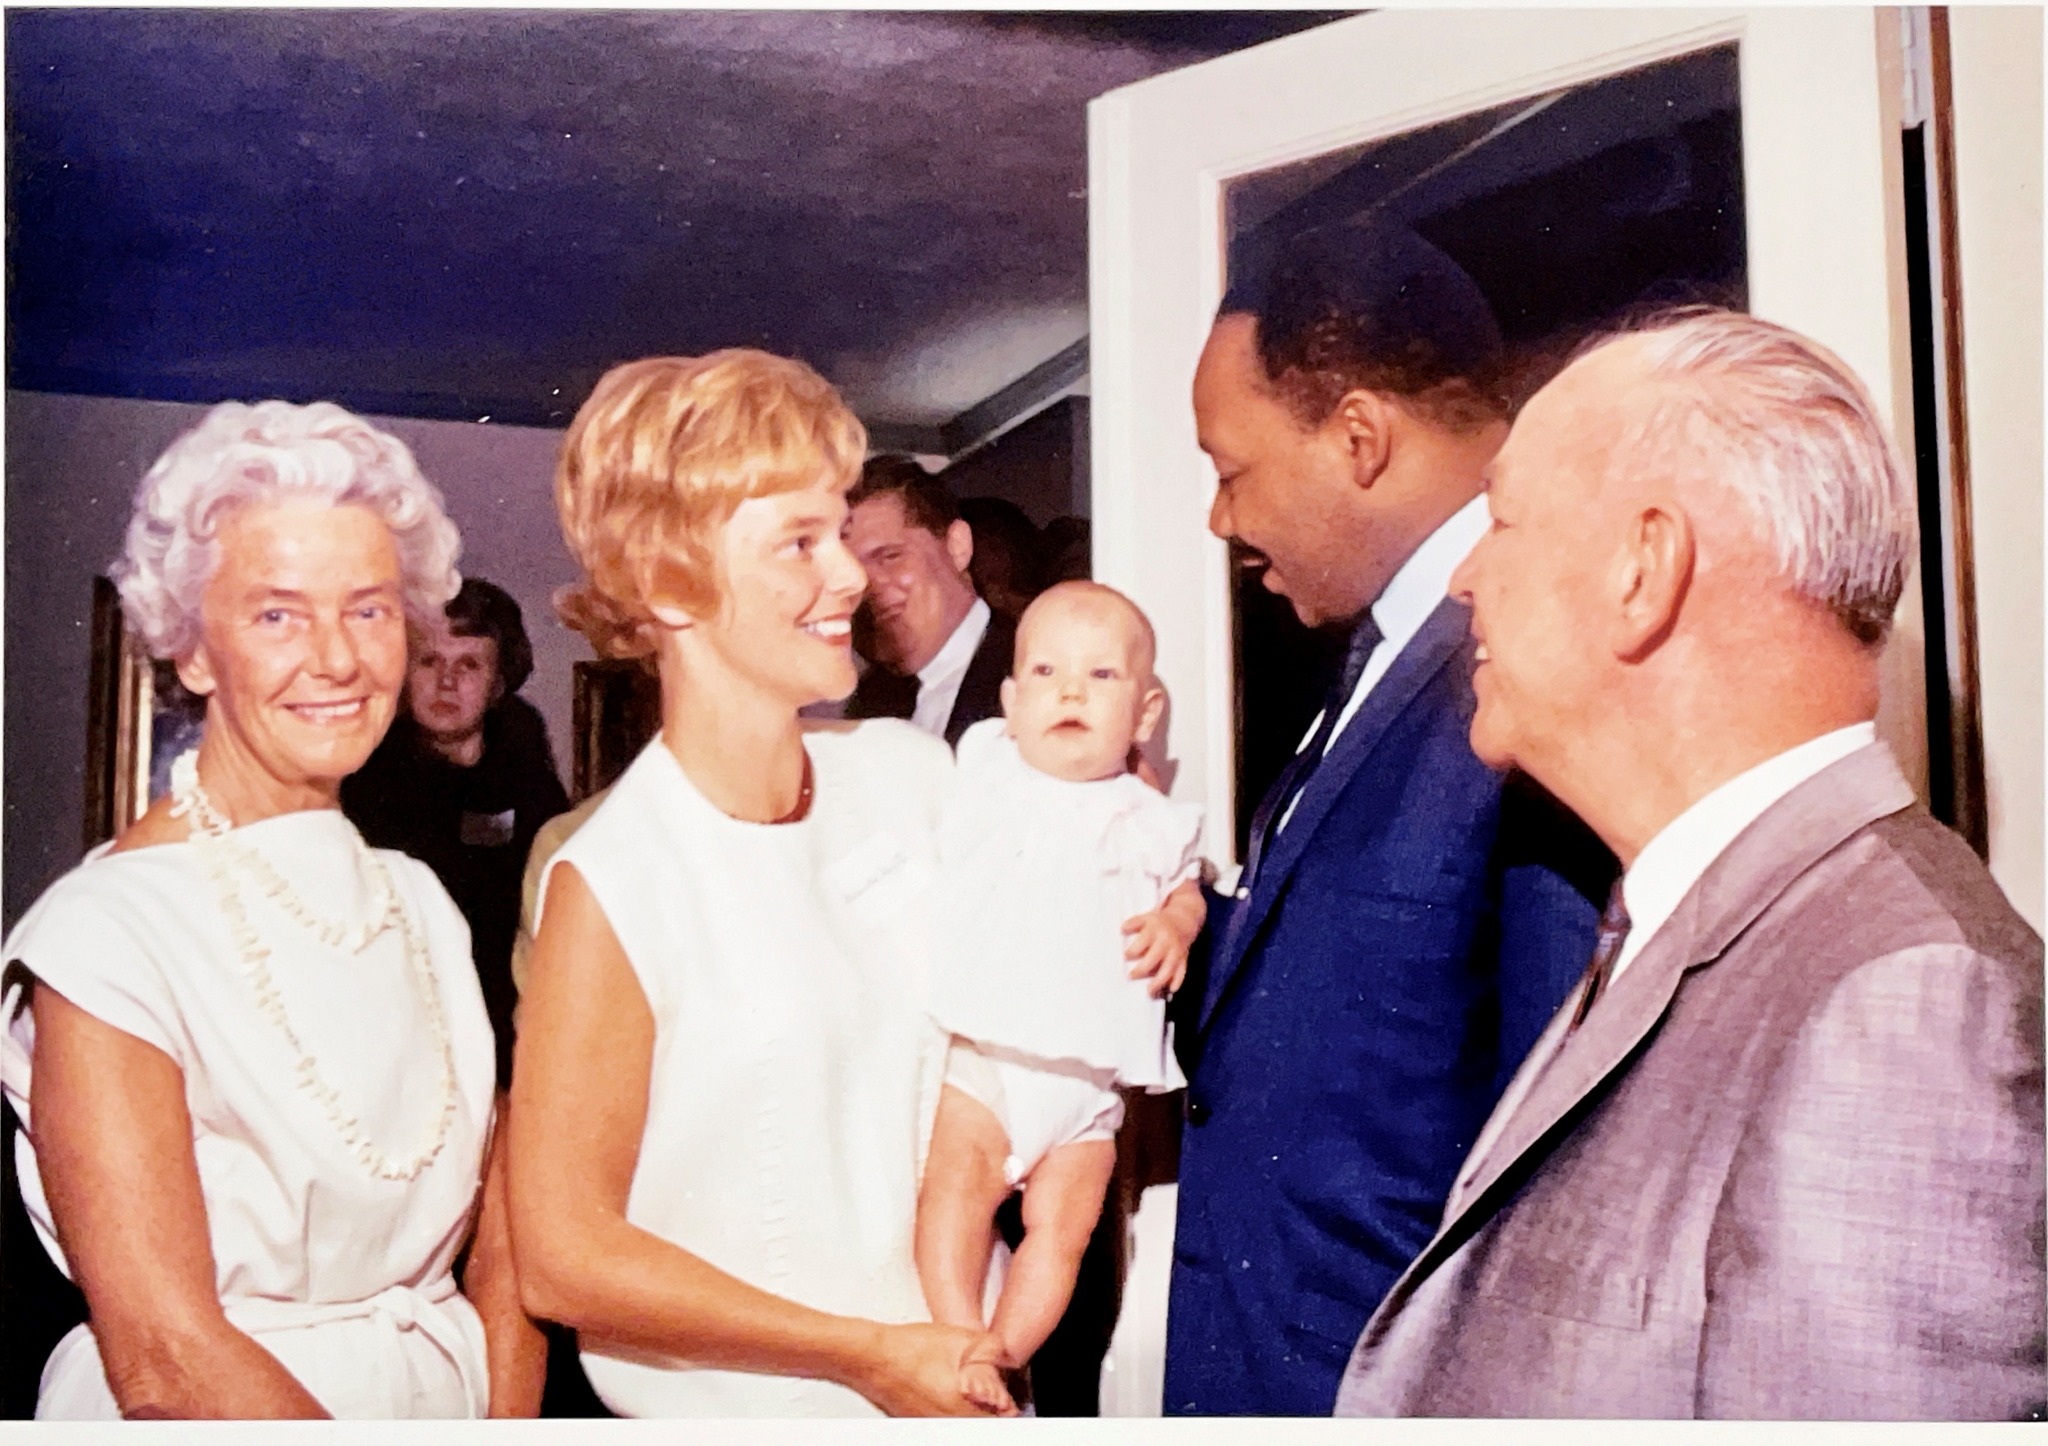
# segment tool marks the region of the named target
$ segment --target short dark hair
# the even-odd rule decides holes
[[[1500,330],[1491,309],[1472,277],[1443,252],[1406,226],[1367,220],[1315,227],[1265,250],[1228,289],[1217,316],[1250,315],[1256,323],[1256,352],[1274,390],[1306,425],[1319,425],[1353,389],[1397,395],[1439,424],[1461,431],[1505,418],[1511,409]]]
[[[514,694],[533,672],[533,657],[521,610],[515,599],[502,588],[482,578],[466,577],[455,597],[446,605],[445,616],[450,634],[461,637],[488,637],[497,644],[497,673],[503,685],[503,695]]]
[[[869,458],[846,498],[849,509],[878,496],[898,496],[907,521],[942,539],[954,521],[961,520],[959,506],[944,483],[908,456],[884,455]]]
[[[1007,591],[1028,599],[1042,590],[1045,549],[1039,530],[1019,506],[1004,498],[982,496],[960,499],[959,514],[969,525],[974,543],[969,573],[978,593],[987,599],[992,591]]]

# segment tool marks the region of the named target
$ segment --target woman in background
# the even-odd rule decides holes
[[[519,1313],[497,1190],[493,1190],[460,1293],[452,1265],[470,1236],[492,1116],[491,1039],[460,916],[424,865],[367,847],[336,806],[341,781],[369,756],[392,718],[405,669],[405,615],[432,616],[455,590],[456,532],[404,445],[336,406],[222,405],[168,450],[142,481],[117,577],[128,622],[206,704],[202,742],[173,766],[171,795],[48,890],[7,939],[0,1079],[24,1126],[18,1157],[24,1200],[44,1245],[83,1291],[91,1318],[59,1342],[42,1376],[41,1418],[399,1416],[529,1412],[538,1395],[538,1335]]]
[[[469,924],[473,959],[497,1043],[497,1075],[500,1088],[509,1086],[516,994],[511,976],[511,955],[518,924],[522,872],[534,837],[542,825],[568,807],[539,711],[517,694],[534,665],[518,602],[495,584],[469,576],[441,615],[410,628],[410,663],[402,711],[375,753],[341,788],[342,808],[370,844],[407,853],[431,867]]]

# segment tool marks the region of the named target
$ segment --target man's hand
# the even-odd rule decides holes
[[[1147,980],[1148,990],[1154,997],[1168,996],[1178,989],[1185,978],[1188,952],[1199,933],[1207,911],[1199,887],[1190,880],[1179,885],[1156,910],[1128,919],[1123,926],[1126,959],[1132,961],[1129,978]]]

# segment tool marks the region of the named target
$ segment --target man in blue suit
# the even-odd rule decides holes
[[[1305,624],[1350,624],[1350,646],[1315,727],[1255,813],[1246,864],[1232,897],[1213,899],[1205,947],[1177,1005],[1188,1090],[1169,1314],[1166,1413],[1328,1415],[1353,1342],[1380,1299],[1433,1234],[1456,1171],[1515,1067],[1588,962],[1614,862],[1587,830],[1526,779],[1492,772],[1470,750],[1473,654],[1466,606],[1446,597],[1450,575],[1489,525],[1481,475],[1508,430],[1498,329],[1483,296],[1462,269],[1411,231],[1355,226],[1302,236],[1226,296],[1198,366],[1193,391],[1200,441],[1219,474],[1210,530],[1244,548]]]

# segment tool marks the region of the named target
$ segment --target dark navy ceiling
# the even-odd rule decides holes
[[[274,394],[402,415],[560,425],[612,361],[744,343],[803,356],[835,378],[870,422],[913,428],[939,425],[1073,346],[1086,333],[1086,101],[1108,89],[1333,18],[1331,12],[1084,13],[53,10],[10,10],[6,22],[9,386],[191,402]]]

